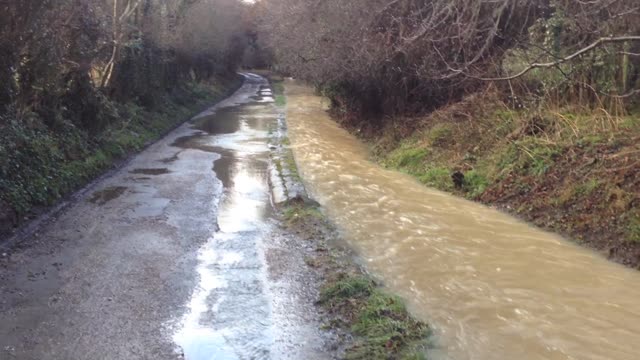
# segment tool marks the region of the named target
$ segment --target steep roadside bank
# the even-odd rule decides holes
[[[342,359],[380,360],[387,359],[424,359],[430,346],[430,329],[428,325],[412,317],[407,310],[403,301],[383,288],[361,267],[335,227],[324,214],[319,204],[309,198],[303,184],[287,137],[284,88],[279,78],[275,82],[272,77],[271,83],[280,111],[277,130],[272,131],[270,184],[280,223],[278,238],[287,245],[279,252],[268,252],[267,259],[280,259],[271,262],[270,273],[274,274],[294,276],[292,283],[301,285],[300,280],[307,282],[303,285],[306,301],[311,297],[323,323],[323,328],[329,332],[329,345],[336,353],[336,357]],[[301,261],[305,269],[299,270]]]
[[[347,117],[336,108],[332,113],[341,125],[370,145],[375,160],[383,166],[410,174],[426,185],[498,208],[545,229],[560,233],[580,244],[596,250],[612,260],[634,268],[640,267],[640,163],[637,158],[640,151],[640,117],[637,113],[616,117],[603,113],[583,113],[568,109],[550,109],[540,112],[510,109],[496,94],[487,93],[471,96],[424,117],[388,118],[377,127],[362,119]]]
[[[154,107],[144,107],[133,101],[126,103],[116,103],[105,99],[102,105],[107,109],[102,112],[110,114],[110,125],[98,133],[90,134],[62,120],[60,129],[50,129],[38,116],[28,116],[22,121],[11,121],[0,128],[0,239],[9,238],[20,226],[46,212],[55,204],[61,205],[61,200],[89,183],[105,172],[160,138],[202,109],[228,96],[240,87],[242,79],[239,75],[214,78],[208,83],[188,83],[157,101]]]

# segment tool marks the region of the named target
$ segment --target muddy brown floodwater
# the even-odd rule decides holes
[[[536,229],[493,209],[427,188],[405,175],[380,168],[368,160],[366,148],[329,118],[326,112],[326,103],[308,88],[294,82],[287,82],[287,116],[292,146],[302,175],[309,190],[343,231],[349,242],[358,252],[367,268],[382,279],[385,285],[406,299],[413,313],[432,324],[435,330],[437,347],[430,356],[437,359],[596,359],[634,360],[640,358],[640,273],[607,261],[603,257],[552,234]]]

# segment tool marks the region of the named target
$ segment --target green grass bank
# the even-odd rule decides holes
[[[339,358],[350,360],[382,360],[395,359],[412,360],[425,359],[431,346],[431,330],[427,324],[413,318],[407,310],[402,299],[389,293],[357,264],[347,248],[341,245],[342,241],[337,232],[330,222],[316,205],[299,201],[292,201],[283,208],[281,214],[284,226],[298,237],[311,243],[316,249],[314,255],[305,258],[305,263],[321,274],[322,283],[317,305],[324,313],[324,328],[338,333],[340,353]]]
[[[383,166],[410,174],[425,185],[502,209],[536,225],[559,233],[581,244],[603,253],[608,258],[634,268],[640,268],[640,111],[612,114],[602,109],[591,109],[547,106],[535,110],[527,109],[514,110],[502,101],[497,94],[486,92],[473,95],[421,117],[399,117],[386,119],[381,126],[375,127],[368,121],[340,116],[337,120],[371,145],[373,156]]]

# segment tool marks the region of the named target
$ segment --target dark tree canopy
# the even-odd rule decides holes
[[[640,8],[635,0],[501,0],[497,1],[477,0],[262,0],[259,4],[263,44],[274,52],[280,69],[325,87],[334,98],[357,110],[390,113],[402,113],[429,110],[454,100],[485,85],[488,80],[505,82],[510,79],[512,84],[498,84],[511,91],[547,95],[552,92],[574,98],[580,93],[585,102],[594,102],[596,97],[632,97],[640,87],[638,72],[640,68]]]

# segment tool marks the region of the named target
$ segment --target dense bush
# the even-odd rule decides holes
[[[243,18],[247,5],[234,0],[8,0],[0,3],[0,234],[28,213],[33,206],[50,204],[98,175],[119,158],[158,136],[186,117],[193,108],[222,95],[222,88],[213,89],[207,82],[229,87],[236,78],[235,69],[242,60],[246,42]]]
[[[3,85],[0,91],[0,110],[10,104],[36,112],[52,124],[59,113],[79,126],[93,131],[105,125],[95,122],[101,107],[101,97],[105,95],[115,99],[136,100],[145,105],[153,105],[153,99],[185,80],[204,80],[214,75],[232,72],[242,57],[243,41],[242,17],[245,6],[234,0],[183,0],[165,1],[143,0],[10,0],[0,6],[0,81]]]
[[[489,82],[497,82],[516,106],[526,106],[531,97],[621,109],[629,105],[640,88],[640,24],[638,20],[640,11],[635,0],[601,0],[589,1],[567,0],[358,0],[349,1],[264,0],[257,4],[261,28],[262,43],[274,52],[278,68],[297,77],[309,80],[324,88],[337,105],[359,113],[372,114],[413,113],[427,111],[460,99],[463,95],[485,87]]]

